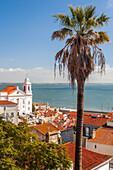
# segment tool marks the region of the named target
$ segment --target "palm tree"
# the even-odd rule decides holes
[[[63,40],[67,37],[66,43],[63,49],[62,49],[56,54],[55,59],[55,70],[56,68],[56,63],[58,60],[60,74],[65,68],[66,65],[68,70],[69,79],[71,82],[73,88],[76,80],[77,82],[77,118],[76,139],[75,161],[75,169],[77,170],[81,170],[82,168],[82,142],[83,126],[83,122],[84,100],[84,89],[85,81],[94,69],[95,62],[97,61],[97,65],[98,65],[100,69],[98,70],[102,73],[104,71],[105,65],[105,60],[104,55],[98,45],[110,41],[108,35],[103,31],[95,31],[96,29],[101,27],[108,22],[110,18],[105,15],[103,12],[99,18],[97,14],[95,16],[95,11],[96,7],[93,7],[91,4],[90,6],[73,8],[73,6],[69,6],[70,12],[71,12],[71,16],[62,14],[63,13],[59,13],[56,15],[54,15],[56,21],[60,21],[62,27],[60,30],[53,32],[52,36],[52,40],[56,39]]]

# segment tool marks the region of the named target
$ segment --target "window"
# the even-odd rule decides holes
[[[19,94],[19,91],[17,91],[17,94]]]
[[[30,91],[30,86],[28,86],[28,91]]]
[[[89,127],[86,127],[86,136],[89,136]]]
[[[30,107],[28,107],[28,110],[30,110]]]
[[[97,148],[96,144],[95,147],[96,148]]]
[[[17,99],[17,103],[19,103],[19,99]]]
[[[30,105],[30,101],[28,101],[28,105]]]
[[[23,100],[23,104],[25,104],[25,100]]]
[[[9,116],[9,113],[6,113],[6,116]]]
[[[11,116],[14,116],[14,113],[12,111]]]
[[[26,87],[24,85],[24,93],[26,91]]]

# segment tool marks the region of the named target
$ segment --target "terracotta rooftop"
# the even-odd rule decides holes
[[[93,125],[102,126],[106,124],[107,122],[111,120],[111,115],[113,117],[111,113],[101,115],[99,114],[85,113],[84,114],[84,122],[82,123],[86,124],[90,124]],[[69,116],[67,117],[71,118],[72,118],[72,117],[76,119],[77,116],[77,112],[70,112],[66,114]],[[102,117],[105,115],[109,115],[109,117]]]
[[[17,87],[15,86],[7,86],[7,87],[0,91],[1,92],[7,92],[8,94],[8,95],[12,93],[17,90]]]
[[[90,169],[94,168],[108,160],[112,158],[112,156],[101,154],[94,152],[84,148],[82,148],[82,166],[83,170],[92,170]],[[75,144],[71,142],[69,142],[63,145],[67,148],[67,152],[69,157],[73,162],[74,164],[75,158]]]
[[[96,133],[96,137],[92,139],[89,139],[86,141],[91,142],[101,143],[104,144],[113,145],[113,129],[111,128],[105,128],[101,127],[95,131]]]
[[[49,117],[50,116],[54,115],[58,112],[49,110],[45,112],[44,111],[44,115]]]
[[[0,105],[16,105],[18,104],[7,100],[0,100]]]
[[[102,126],[106,124],[109,120],[109,118],[101,117],[103,116],[97,117],[95,117],[91,115],[84,115],[84,124],[89,124],[93,125]]]
[[[59,131],[59,129],[51,124],[49,123],[42,123],[44,124],[40,124],[33,127],[36,129],[43,134],[44,134],[44,135],[48,133],[48,132]]]
[[[113,118],[113,112],[111,115],[109,112],[109,115],[105,114],[107,115],[102,114],[104,115],[96,114],[88,113],[84,113],[84,122],[82,123],[87,124],[99,126],[103,126],[107,124],[107,122],[111,121]],[[74,111],[70,112],[65,115],[67,115],[67,119],[66,116],[65,118],[63,114],[59,114],[55,119],[55,121],[61,124],[62,124],[63,127],[65,122],[68,118],[68,122],[69,120],[73,123],[75,123],[77,120],[77,112],[72,112]],[[66,124],[65,126],[67,126]],[[74,124],[73,125],[74,127]]]
[[[59,125],[56,121],[53,121],[53,123],[55,123],[58,129],[63,130],[63,127]]]

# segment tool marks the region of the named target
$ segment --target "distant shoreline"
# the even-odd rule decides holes
[[[38,85],[43,84],[47,85],[45,84],[50,85],[48,84],[53,85],[64,85],[62,84],[66,85],[70,85],[71,87],[71,84],[69,83],[31,83],[34,84],[40,84]],[[111,84],[109,85],[113,84],[113,83],[85,83],[85,85],[97,85],[95,84],[99,85],[97,84],[101,85],[100,84],[104,85],[108,85]],[[20,82],[15,83],[17,82],[0,82],[0,84],[23,84],[23,82],[20,83]],[[77,85],[76,82],[75,85]]]

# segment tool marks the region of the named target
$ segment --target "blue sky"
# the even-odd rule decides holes
[[[54,57],[57,52],[64,46],[64,42],[56,40],[51,42],[51,36],[54,31],[59,29],[60,27],[59,23],[56,23],[51,15],[61,12],[69,15],[69,10],[68,5],[73,5],[74,7],[79,6],[84,6],[90,4],[96,5],[97,9],[96,10],[98,15],[104,12],[109,16],[113,18],[113,0],[86,0],[88,1],[82,0],[23,0],[0,0],[0,82],[4,81],[7,82],[11,81],[15,82],[22,81],[22,78],[27,75],[31,78],[32,82],[47,82],[51,80],[51,78],[54,83],[53,73],[54,61]],[[106,59],[107,68],[112,69],[113,65],[113,45],[106,44],[101,46],[105,55]],[[113,43],[113,19],[111,19],[107,27],[102,28],[102,30],[106,31],[110,37],[111,42]],[[61,78],[57,78],[59,79],[54,81],[65,82]],[[50,79],[50,71],[52,76]],[[41,70],[40,73],[37,71]],[[32,71],[35,70],[35,73]]]

